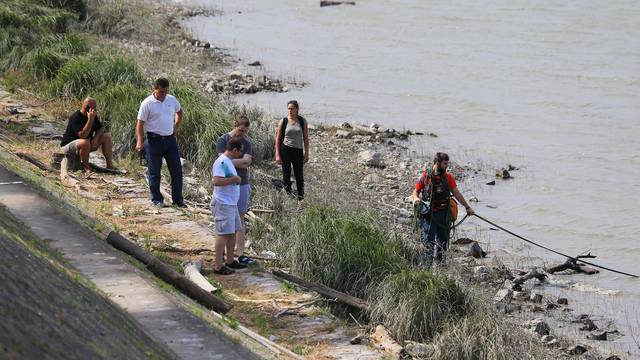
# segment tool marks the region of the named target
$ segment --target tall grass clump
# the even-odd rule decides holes
[[[287,239],[289,249],[284,255],[293,272],[298,274],[309,280],[317,282],[357,297],[367,298],[372,285],[382,281],[387,275],[395,273],[407,268],[408,264],[399,254],[399,250],[391,234],[383,228],[381,222],[370,213],[363,211],[342,212],[335,208],[323,205],[315,205],[304,210],[293,223],[293,230]]]
[[[544,348],[537,338],[527,334],[520,328],[494,313],[491,309],[483,309],[478,311],[474,315],[460,319],[454,322],[448,322],[442,332],[436,335],[431,346],[433,351],[428,358],[435,360],[508,360],[533,359],[556,359],[557,355]]]
[[[94,96],[100,109],[100,118],[109,128],[115,143],[126,152],[134,151],[135,147],[136,135],[135,130],[137,114],[139,109],[140,102],[150,94],[150,90],[128,83],[130,84],[112,84],[94,94],[89,94]]]
[[[147,83],[144,77],[133,61],[119,56],[115,56],[99,51],[88,55],[76,57],[66,63],[58,72],[48,85],[48,93],[52,96],[62,96],[80,99],[90,94],[113,84],[130,84],[139,87],[144,87]]]
[[[25,70],[28,75],[38,80],[46,80],[52,78],[64,64],[75,56],[89,52],[88,42],[84,36],[72,33],[63,35],[55,35],[45,39],[36,47],[23,55],[20,66]]]
[[[429,341],[450,321],[458,320],[470,312],[470,299],[468,293],[455,281],[442,274],[430,271],[418,270],[408,270],[387,276],[372,294],[371,321],[383,323],[389,330],[397,341],[411,340],[421,342]]]

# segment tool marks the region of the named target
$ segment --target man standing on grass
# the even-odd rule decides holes
[[[236,159],[232,159],[233,164],[242,181],[239,186],[240,193],[238,202],[237,204],[240,218],[243,223],[242,229],[236,232],[236,237],[235,241],[236,247],[236,253],[238,256],[238,262],[245,265],[253,265],[256,263],[254,259],[244,255],[246,234],[245,235],[244,217],[248,210],[250,191],[248,168],[252,162],[252,144],[250,139],[247,135],[250,125],[250,121],[244,116],[239,116],[234,123],[234,127],[230,132],[223,135],[218,139],[216,149],[219,156],[223,154],[230,139],[235,138],[239,139],[242,143],[243,147],[241,157]]]
[[[171,178],[172,204],[180,208],[186,208],[182,194],[183,181],[182,177],[182,166],[176,137],[178,133],[183,114],[178,100],[173,95],[168,95],[169,81],[164,78],[158,78],[155,83],[153,93],[141,102],[137,118],[136,131],[137,137],[136,150],[141,152],[144,147],[146,153],[149,185],[153,206],[164,207],[164,200],[160,191],[162,159],[166,160]],[[146,134],[146,140],[143,140],[143,134]]]
[[[242,140],[233,137],[227,141],[224,153],[219,156],[213,165],[212,171],[214,188],[211,203],[211,209],[214,219],[216,235],[215,248],[215,262],[214,273],[222,275],[234,274],[234,269],[241,269],[247,267],[234,259],[234,252],[235,240],[238,232],[245,230],[238,211],[238,202],[240,195],[240,185],[242,181],[232,161],[241,157],[243,152]],[[223,266],[223,254],[226,250],[226,262]]]
[[[112,154],[112,141],[111,134],[105,131],[104,127],[101,123],[97,114],[97,104],[95,99],[88,97],[84,99],[80,110],[75,111],[69,118],[66,130],[61,141],[61,152],[68,156],[79,156],[85,173],[90,174],[89,153],[101,149],[106,161],[107,168],[113,169]]]

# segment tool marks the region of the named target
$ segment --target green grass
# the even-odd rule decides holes
[[[334,208],[326,206],[313,206],[303,211],[293,224],[293,230],[287,239],[289,250],[284,256],[292,271],[309,280],[318,282],[335,289],[362,298],[367,298],[371,285],[380,282],[389,274],[395,273],[407,268],[407,261],[399,255],[400,251],[394,241],[393,235],[383,229],[380,220],[365,211],[342,212]]]
[[[453,280],[444,275],[435,272],[419,270],[410,270],[388,276],[375,291],[372,298],[371,318],[373,322],[379,322],[384,324],[398,341],[410,340],[422,342],[431,340],[449,321],[456,321],[470,313],[471,308],[469,295],[462,287]]]
[[[63,65],[48,85],[47,92],[50,96],[62,96],[74,98],[79,100],[87,96],[91,96],[101,90],[114,85],[130,85],[143,88],[147,83],[143,76],[133,61],[119,56],[115,56],[105,52],[97,51],[89,55],[79,56],[72,59]]]

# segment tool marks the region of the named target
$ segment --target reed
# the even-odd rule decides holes
[[[410,340],[424,342],[431,340],[449,322],[458,320],[471,312],[470,299],[468,292],[454,280],[436,271],[414,270],[409,270],[393,274],[385,278],[372,294],[372,301],[371,318],[373,322],[383,323],[398,341]]]

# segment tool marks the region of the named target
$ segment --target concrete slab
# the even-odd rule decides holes
[[[92,233],[57,209],[47,200],[23,183],[13,183],[21,181],[19,177],[0,166],[0,201],[8,210],[42,239],[48,240],[49,246],[60,251],[70,264],[91,281],[113,301],[130,314],[152,338],[164,343],[182,359],[257,359],[258,357],[182,307],[172,295],[163,290],[151,280],[150,276],[131,264],[126,256],[99,239]]]

